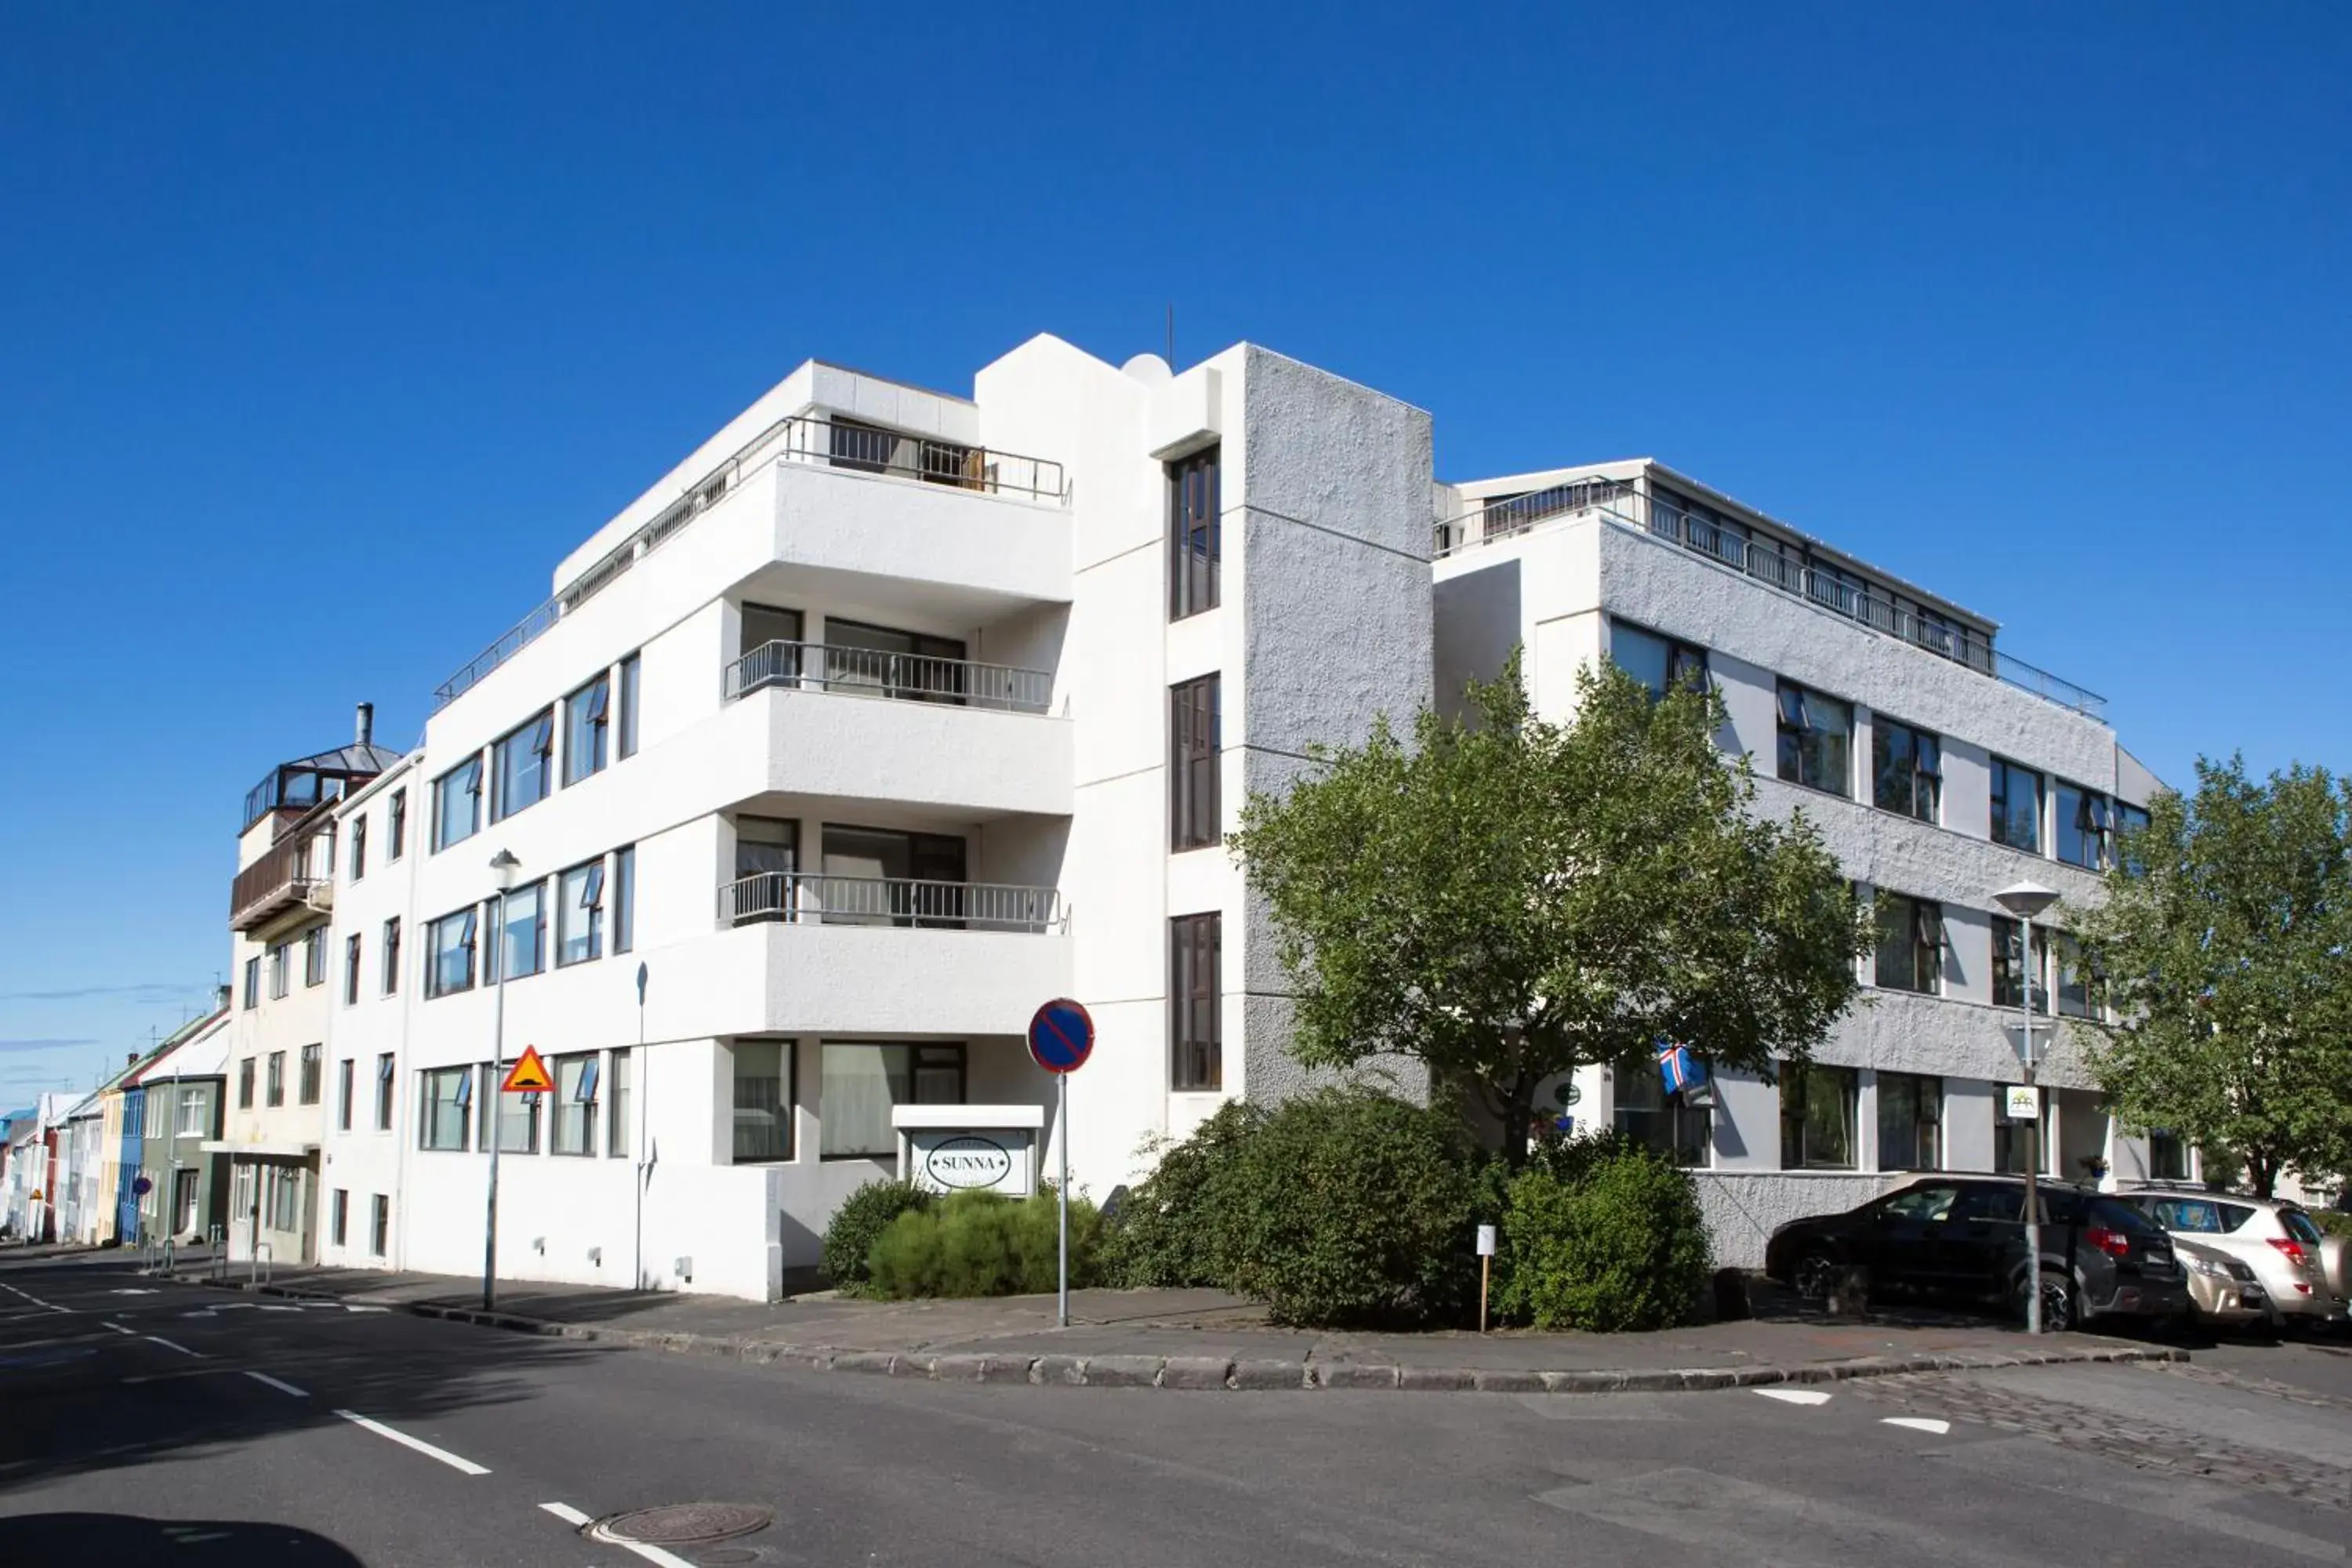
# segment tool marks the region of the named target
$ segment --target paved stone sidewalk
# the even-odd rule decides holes
[[[1257,1306],[1217,1290],[1074,1291],[1070,1329],[1055,1329],[1051,1296],[896,1303],[814,1296],[770,1304],[702,1296],[501,1283],[494,1313],[482,1311],[478,1281],[439,1276],[322,1269],[280,1270],[263,1287],[235,1268],[219,1282],[202,1270],[183,1270],[181,1278],[302,1298],[333,1300],[551,1335],[778,1364],[968,1381],[1180,1388],[1363,1388],[1550,1393],[1689,1390],[2060,1362],[2186,1359],[2169,1347],[2076,1333],[2035,1341],[1997,1324],[1927,1311],[1895,1321],[1833,1321],[1803,1312],[1643,1334],[1306,1331],[1271,1327]]]

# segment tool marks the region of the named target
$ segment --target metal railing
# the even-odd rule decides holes
[[[274,1247],[272,1243],[266,1241],[257,1241],[254,1246],[248,1274],[248,1283],[267,1285],[274,1275]]]
[[[304,900],[323,900],[331,891],[335,838],[331,826],[321,826],[319,830],[289,837],[278,842],[233,878],[231,913],[233,926],[242,927],[248,920],[282,904]]]
[[[1066,935],[1069,919],[1056,888],[902,879],[875,879],[791,872],[766,872],[743,877],[719,889],[718,914],[720,924],[807,923],[908,927]]]
[[[959,705],[1037,714],[1047,713],[1052,703],[1051,672],[869,648],[780,640],[766,643],[724,667],[722,697],[729,701],[766,687],[783,687],[888,699]]]
[[[1626,480],[1574,480],[1530,494],[1495,501],[1434,525],[1433,546],[1436,559],[1524,532],[1542,521],[1586,510],[1683,547],[1793,596],[1801,597],[1871,627],[2063,707],[2105,721],[2106,699],[1994,647],[1987,635],[1952,620],[1896,604],[1839,569],[1810,563],[1799,546],[1713,520],[1655,498]]]
[[[432,710],[438,711],[631,568],[637,561],[741,485],[746,476],[770,462],[822,466],[938,486],[1067,504],[1066,475],[1061,463],[895,431],[855,421],[819,416],[791,416],[773,423],[551,598],[535,608],[434,690]]]

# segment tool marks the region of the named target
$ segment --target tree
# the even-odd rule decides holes
[[[2151,804],[2148,826],[2125,837],[2100,907],[2083,916],[2081,936],[2093,964],[2105,975],[2118,1022],[2091,1024],[2090,1056],[2103,1087],[2126,1127],[2165,1129],[2240,1164],[2256,1192],[2268,1197],[2284,1169],[2327,1175],[2352,1167],[2352,791],[2323,769],[2295,766],[2257,784],[2236,755],[2224,765],[2200,758],[2194,798],[2166,792]]]
[[[1755,788],[1746,758],[1727,759],[1713,742],[1725,716],[1719,696],[1694,686],[1658,698],[1616,668],[1580,675],[1576,717],[1562,726],[1531,714],[1515,656],[1498,681],[1470,686],[1471,723],[1420,713],[1408,748],[1383,720],[1361,748],[1318,750],[1318,768],[1281,796],[1253,795],[1230,842],[1269,909],[1297,1007],[1292,1053],[1307,1066],[1344,1068],[1391,1052],[1422,1059],[1438,1080],[1474,1091],[1500,1123],[1507,1158],[1522,1160],[1541,1082],[1587,1064],[1649,1062],[1660,1039],[1682,1042],[1714,1065],[1771,1072],[1775,1058],[1801,1058],[1853,999],[1856,958],[1872,938],[1850,884],[1801,813],[1784,824],[1749,815]]]

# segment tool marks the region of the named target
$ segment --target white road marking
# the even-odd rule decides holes
[[[258,1310],[265,1311],[282,1312],[299,1312],[302,1309],[298,1306],[292,1306],[268,1304],[262,1304]]]
[[[310,1396],[306,1391],[261,1372],[248,1369],[245,1373],[247,1377],[295,1397],[306,1398]]]
[[[203,1354],[167,1339],[150,1334],[142,1336],[152,1342],[187,1356],[197,1359],[205,1359]]]
[[[118,1323],[110,1321],[105,1321],[102,1326],[121,1334],[135,1336],[138,1331],[132,1328]]]
[[[384,1425],[348,1410],[336,1409],[336,1415],[377,1435],[436,1459],[470,1476],[490,1474],[488,1468]]]
[[[346,1303],[343,1308],[347,1312],[359,1313],[380,1313],[388,1312],[390,1309],[386,1306],[351,1304]]]
[[[659,1546],[631,1541],[608,1532],[598,1527],[587,1531],[587,1538],[620,1547],[661,1568],[695,1568],[694,1564]],[[590,1523],[589,1516],[561,1502],[541,1504],[543,1510],[574,1525],[586,1525]]]
[[[548,1502],[538,1505],[544,1510],[575,1527],[585,1526],[592,1522],[591,1516],[562,1502]]]
[[[1951,1429],[1949,1421],[1934,1418],[1898,1416],[1883,1418],[1881,1423],[1939,1436],[1948,1434]]]
[[[1811,1406],[1826,1404],[1832,1397],[1830,1394],[1814,1390],[1766,1387],[1754,1389],[1753,1392],[1762,1396],[1794,1405]]]

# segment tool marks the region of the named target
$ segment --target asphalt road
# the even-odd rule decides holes
[[[610,1565],[1213,1565],[1636,1563],[1650,1567],[2070,1564],[2344,1563],[2352,1536],[2352,1358],[2309,1347],[2227,1347],[2186,1368],[2068,1367],[1853,1382],[1832,1388],[1614,1396],[1171,1392],[950,1385],[791,1371],[556,1342],[341,1307],[302,1307],[144,1280],[110,1259],[0,1264],[0,1562],[96,1568],[142,1564]],[[699,1500],[772,1510],[773,1524],[730,1542],[650,1554],[582,1534],[578,1521]]]

